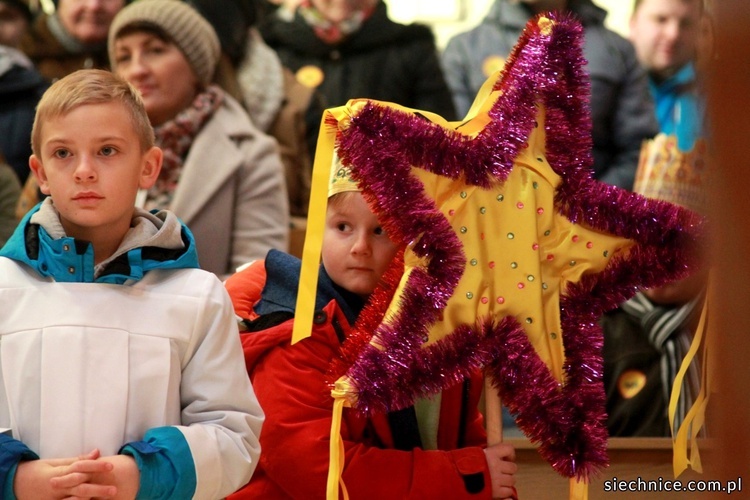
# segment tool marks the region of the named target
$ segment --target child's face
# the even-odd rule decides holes
[[[354,193],[340,204],[333,206],[329,204],[327,212],[322,249],[322,258],[326,271],[334,282],[345,289],[365,298],[370,295],[396,254],[397,246],[388,236],[380,225],[376,217],[371,211],[360,193]]]
[[[116,102],[99,104],[89,104],[78,106],[66,114],[51,118],[41,124],[39,157],[32,155],[30,165],[38,180],[41,191],[51,196],[67,235],[89,241],[97,241],[102,235],[123,236],[128,230],[133,213],[136,194],[139,188],[149,188],[155,181],[161,166],[162,151],[154,147],[144,153],[129,114],[124,104]]]

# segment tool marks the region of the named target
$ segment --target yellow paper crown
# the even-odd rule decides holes
[[[329,187],[328,188],[328,196],[329,198],[339,193],[353,191],[360,191],[360,189],[356,183],[352,178],[350,169],[342,164],[338,156],[334,154],[331,167]]]
[[[706,214],[709,175],[707,164],[707,147],[704,139],[698,139],[692,150],[686,152],[678,149],[676,137],[660,133],[654,139],[645,141],[642,146],[633,191],[650,198],[671,202],[702,214]]]

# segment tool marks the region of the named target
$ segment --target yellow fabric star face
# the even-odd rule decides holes
[[[527,147],[521,150],[506,181],[487,189],[468,185],[416,168],[412,171],[425,186],[427,196],[435,200],[437,207],[445,216],[460,241],[466,260],[464,272],[440,319],[430,329],[427,344],[440,340],[463,324],[472,324],[479,318],[513,316],[524,329],[532,345],[559,382],[563,382],[563,350],[560,317],[560,296],[569,282],[578,282],[583,274],[601,272],[615,253],[632,245],[630,240],[605,234],[571,222],[554,210],[554,194],[560,180],[545,158],[545,140],[543,115],[540,111]],[[407,249],[405,257],[405,275],[396,294],[399,298],[407,285],[411,269],[423,266],[423,260]],[[398,301],[394,301],[389,317],[398,310]]]

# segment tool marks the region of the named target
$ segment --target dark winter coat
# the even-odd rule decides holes
[[[31,152],[31,132],[35,114],[35,109],[38,102],[48,85],[39,73],[32,67],[30,62],[23,64],[18,61],[13,49],[0,46],[0,150],[18,177],[20,184],[24,183],[30,172],[28,163]]]
[[[397,103],[406,107],[434,112],[449,120],[455,119],[455,112],[450,92],[443,76],[433,35],[429,27],[417,24],[404,25],[393,22],[388,18],[386,5],[380,2],[358,31],[337,44],[329,45],[319,39],[298,12],[291,23],[274,17],[261,27],[261,32],[268,45],[277,51],[284,65],[299,75],[299,69],[311,66],[321,71],[323,79],[318,86],[326,108],[344,105],[349,99],[364,98]]]

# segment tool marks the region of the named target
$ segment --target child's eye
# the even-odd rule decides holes
[[[373,231],[375,235],[381,235],[385,234],[385,230],[381,227],[377,227]]]
[[[70,152],[68,150],[64,149],[58,149],[53,152],[53,156],[60,159],[64,159],[70,156]]]
[[[111,156],[115,154],[117,150],[113,147],[109,146],[106,146],[101,149],[101,154],[104,156]]]
[[[345,223],[338,223],[336,227],[337,227],[338,230],[343,232],[347,230],[349,226]]]

